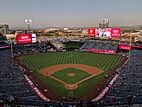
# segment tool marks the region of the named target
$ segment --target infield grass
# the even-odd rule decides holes
[[[67,68],[56,72],[53,74],[51,75],[58,79],[63,81],[69,84],[72,84],[84,79],[92,75],[87,73],[87,72],[74,68]],[[75,75],[71,77],[67,75],[70,73],[73,73]]]

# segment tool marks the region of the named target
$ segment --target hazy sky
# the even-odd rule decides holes
[[[60,27],[66,26],[69,27],[85,27],[98,26],[98,22],[99,18],[109,18],[110,20],[110,25],[135,25],[142,24],[142,0],[0,0],[0,23],[6,23],[10,25],[11,26],[18,26],[20,27],[25,26],[24,19],[27,18],[31,18],[33,21],[32,26],[43,27],[55,26]]]

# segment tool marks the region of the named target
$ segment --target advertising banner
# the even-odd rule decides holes
[[[89,52],[100,53],[112,54],[116,54],[116,51],[114,50],[102,50],[90,48],[86,48],[86,50],[91,51]]]
[[[94,37],[95,36],[96,28],[88,28],[88,37]]]
[[[111,28],[111,39],[120,39],[121,35],[121,31],[120,28]]]
[[[130,45],[124,44],[120,44],[119,47],[119,49],[128,50],[132,50],[132,47]]]
[[[10,46],[1,46],[0,49],[10,48]]]

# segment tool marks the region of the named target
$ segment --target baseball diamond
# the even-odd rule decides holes
[[[41,80],[47,87],[48,91],[46,91],[54,94],[54,95],[61,98],[64,97],[68,100],[69,100],[73,99],[68,95],[70,91],[72,91],[74,95],[75,98],[78,99],[82,98],[86,96],[91,99],[95,97],[92,94],[93,91],[94,95],[98,95],[100,92],[100,90],[98,90],[98,87],[105,84],[105,83],[100,82],[107,78],[106,77],[105,75],[111,75],[113,71],[113,69],[116,69],[119,64],[123,62],[125,58],[119,55],[115,55],[99,54],[96,53],[84,52],[68,51],[66,52],[58,52],[42,53],[23,56],[22,56],[18,59],[28,68],[26,69],[30,69],[31,73]],[[53,98],[49,96],[48,96],[47,97],[51,99]],[[42,87],[38,87],[41,89],[42,91]]]
[[[40,73],[45,76],[49,76],[49,77],[54,79],[60,82],[65,85],[65,88],[70,90],[74,90],[74,89],[78,88],[78,84],[82,83],[82,82],[87,80],[104,72],[103,70],[89,66],[81,64],[60,64],[58,65],[57,65],[45,68],[39,71],[39,73]],[[78,69],[82,70],[88,73],[89,74],[91,75],[89,77],[89,75],[85,78],[83,79],[82,80],[80,76],[83,76],[81,75],[78,76],[77,74],[77,76],[79,80],[80,81],[75,82],[77,83],[71,84],[71,85],[66,82],[67,78],[68,79],[70,80],[71,79],[67,77],[63,82],[62,80],[62,77],[65,75],[59,75],[61,78],[61,79],[59,79],[53,76],[52,74],[56,73],[57,72],[61,72],[61,74],[65,74],[59,70],[65,69],[66,68],[77,68],[74,70]],[[73,87],[75,86],[75,88],[71,88]],[[78,72],[80,71],[75,71]],[[70,81],[69,82],[70,84]]]

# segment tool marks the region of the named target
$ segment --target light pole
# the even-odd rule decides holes
[[[10,39],[11,45],[11,56],[13,60],[13,50],[12,39]]]
[[[30,19],[25,19],[25,22],[27,26],[27,33],[29,33],[30,29],[30,25],[32,24],[32,20]]]

